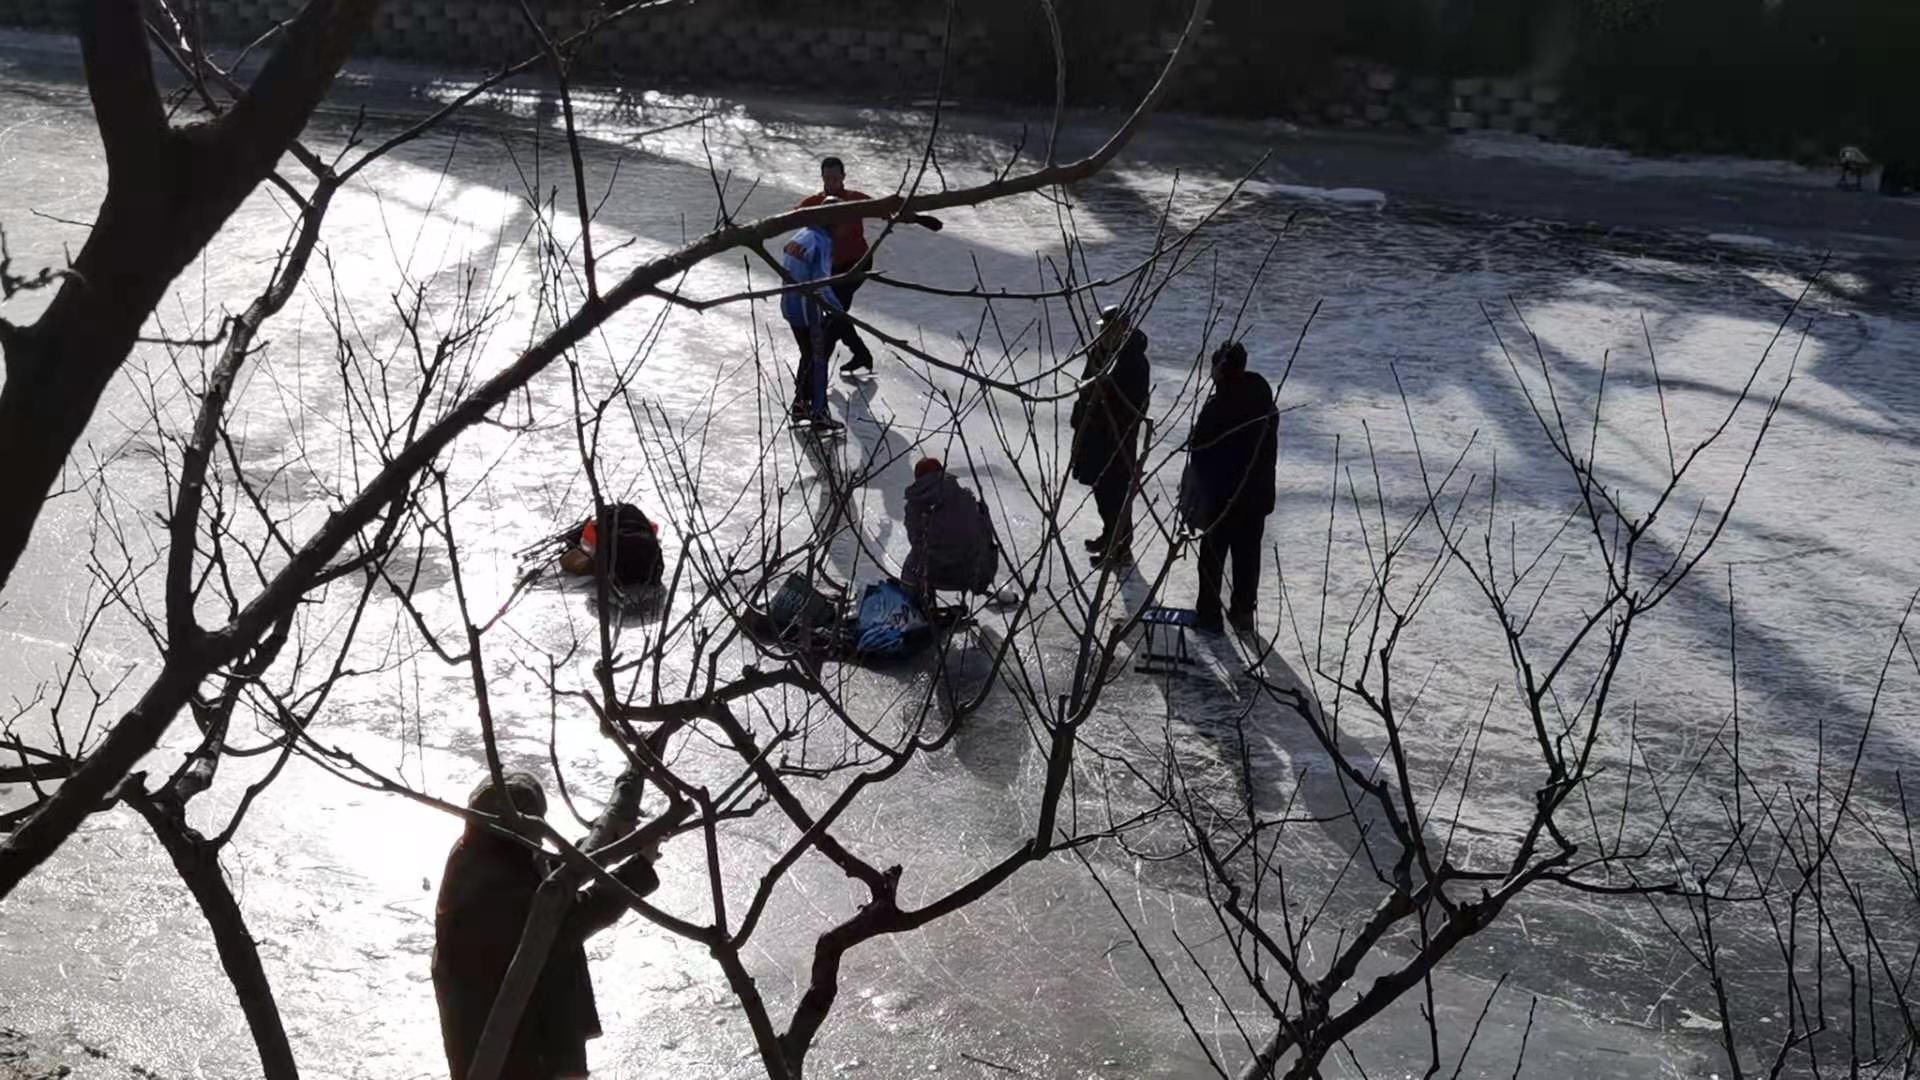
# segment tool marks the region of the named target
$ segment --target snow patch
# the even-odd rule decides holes
[[[1831,186],[1831,175],[1789,161],[1710,156],[1654,159],[1641,158],[1622,150],[1545,142],[1530,136],[1499,132],[1477,132],[1453,136],[1450,145],[1455,152],[1473,158],[1517,160],[1626,179],[1681,178],[1766,180],[1808,186]]]
[[[1252,200],[1293,200],[1361,210],[1379,210],[1387,204],[1386,193],[1371,188],[1343,187],[1334,188],[1256,180],[1239,181],[1223,174],[1202,175],[1176,174],[1134,167],[1113,170],[1111,177],[1146,200],[1158,203],[1166,200],[1170,189],[1174,192],[1171,221],[1175,227],[1184,228],[1196,223],[1205,214],[1214,210],[1232,193],[1236,183],[1241,183],[1235,201],[1242,203]],[[1089,224],[1082,219],[1083,230]]]
[[[1745,248],[1771,248],[1777,246],[1776,241],[1758,235],[1735,233],[1712,233],[1707,238],[1708,242],[1722,245]]]
[[[1375,209],[1383,208],[1389,199],[1385,193],[1375,189],[1350,187],[1328,188],[1286,184],[1258,184],[1258,194]],[[1256,185],[1249,185],[1251,191]]]
[[[1683,1008],[1679,1026],[1689,1030],[1716,1031],[1720,1029],[1721,1025],[1719,1021]]]

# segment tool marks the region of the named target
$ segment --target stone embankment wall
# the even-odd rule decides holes
[[[1557,84],[1512,78],[1473,78],[1447,79],[1425,76],[1404,76],[1388,68],[1357,62],[1340,63],[1335,80],[1288,101],[1285,116],[1310,126],[1371,128],[1423,132],[1468,132],[1482,129],[1556,139],[1562,131],[1562,94]]]
[[[957,28],[949,50],[946,23],[890,14],[884,5],[849,10],[866,26],[795,24],[732,4],[710,2],[639,13],[599,29],[577,55],[580,63],[599,77],[648,85],[762,85],[894,100],[932,97],[944,59],[948,59],[947,94],[962,100],[1050,97],[1052,55],[975,25]],[[1558,88],[1512,79],[1443,79],[1404,76],[1378,65],[1348,60],[1327,65],[1311,78],[1276,80],[1269,49],[1209,31],[1196,39],[1193,58],[1176,83],[1173,106],[1222,114],[1276,116],[1306,125],[1421,132],[1499,130],[1554,138],[1563,128]],[[540,47],[517,0],[385,0],[361,53],[481,69],[528,57]],[[1157,76],[1179,35],[1163,31],[1099,35],[1089,51],[1095,59],[1068,68],[1073,104],[1125,104],[1137,99]],[[202,0],[200,8],[209,38],[232,43],[253,41],[299,10],[299,0]],[[0,0],[0,24],[46,28],[72,26],[72,0]],[[556,41],[583,30],[604,16],[596,4],[534,4]]]

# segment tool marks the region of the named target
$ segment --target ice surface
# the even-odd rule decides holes
[[[1499,473],[1505,513],[1538,542],[1553,531],[1573,497],[1488,326],[1522,341],[1510,297],[1539,336],[1568,400],[1591,402],[1608,356],[1606,397],[1621,425],[1600,441],[1610,482],[1645,501],[1667,468],[1641,320],[1658,351],[1675,433],[1684,450],[1719,421],[1813,265],[1790,250],[1730,250],[1701,233],[1612,239],[1568,235],[1534,221],[1462,219],[1455,210],[1500,214],[1502,202],[1444,206],[1369,179],[1328,183],[1286,155],[1208,232],[1219,261],[1169,286],[1148,314],[1159,404],[1176,401],[1199,356],[1211,303],[1236,305],[1273,233],[1308,200],[1254,293],[1243,323],[1258,369],[1276,378],[1311,308],[1322,304],[1284,392],[1279,508],[1267,531],[1291,588],[1316,591],[1336,445],[1356,469],[1371,432],[1389,515],[1418,507],[1421,489],[1398,387],[1404,386],[1430,458],[1474,444],[1470,468]],[[1796,378],[1721,548],[1644,634],[1620,697],[1646,703],[1640,733],[1661,768],[1686,760],[1728,712],[1726,580],[1731,567],[1741,595],[1740,672],[1748,748],[1785,772],[1851,747],[1901,605],[1920,577],[1920,520],[1913,514],[1920,347],[1912,261],[1842,257],[1833,287],[1817,292],[1759,385],[1770,394],[1797,351]],[[856,1075],[1003,1075],[977,1058],[1044,1076],[1197,1076],[1205,1064],[1086,868],[1056,857],[957,918],[855,953],[815,1065]],[[360,791],[297,763],[256,810],[228,858],[308,1076],[425,1077],[443,1070],[426,964],[436,877],[457,825],[433,811]],[[76,1032],[164,1075],[249,1075],[247,1035],[193,907],[135,816],[104,814],[8,902],[0,929],[0,1025]],[[1497,978],[1511,976],[1481,1038],[1485,1075],[1508,1075],[1533,994],[1539,996],[1529,1071],[1591,1076],[1701,1075],[1716,1043],[1701,986],[1646,912],[1548,893],[1453,957],[1435,992],[1450,1028],[1468,1028]],[[886,190],[919,159],[920,117],[810,102],[722,102],[709,124],[632,140],[631,135],[713,103],[673,96],[628,119],[590,117],[589,169],[611,192],[597,238],[613,272],[701,232],[714,216],[709,152],[753,214],[784,208],[811,190],[816,156],[839,152],[868,191]],[[466,264],[513,306],[474,360],[484,370],[512,355],[533,316],[522,180],[534,161],[527,128],[502,122],[416,142],[342,196],[327,243],[344,304],[375,336],[392,333],[396,262],[417,275]],[[857,841],[875,860],[909,866],[902,892],[923,900],[1021,842],[1042,760],[1022,714],[992,707],[862,809]],[[607,1036],[593,1045],[597,1076],[755,1076],[749,1033],[701,949],[630,921],[593,947]],[[1089,738],[1110,751],[1169,740],[1195,769],[1226,773],[1244,730],[1260,768],[1247,798],[1260,807],[1338,808],[1343,796],[1307,732],[1253,695],[1230,646],[1204,644],[1202,673],[1173,685],[1128,676]],[[564,372],[536,381],[521,407],[546,426],[483,429],[461,443],[472,588],[489,609],[509,588],[512,551],[563,521],[582,500]],[[752,481],[755,380],[782,381],[782,329],[765,308],[666,314],[640,381],[672,417],[712,417],[715,443],[701,487],[715,505]],[[1075,190],[1074,218],[1096,277],[1139,262],[1170,190],[1175,223],[1198,221],[1268,147],[1263,126],[1169,122],[1148,133],[1115,171]],[[0,216],[19,264],[54,261],[80,231],[27,211],[84,220],[103,180],[85,100],[71,83],[8,85],[0,157],[17,181],[0,192]],[[463,792],[480,759],[464,672],[418,662],[385,672],[332,709],[326,737],[443,796]],[[261,475],[302,454],[328,461],[349,406],[335,384],[330,281],[288,309],[236,412]],[[0,687],[20,696],[52,674],[89,605],[89,579],[76,571],[92,508],[69,498],[52,503],[0,615]],[[1038,284],[1035,253],[1060,254],[1056,208],[1032,198],[950,213],[940,235],[902,229],[882,249],[887,273],[946,286]],[[851,459],[893,460],[856,507],[869,547],[895,566],[905,551],[899,496],[916,453],[948,446],[925,427],[929,386],[884,354],[874,383],[834,389]],[[1457,577],[1436,598],[1428,632],[1407,643],[1424,679],[1420,755],[1442,763],[1504,675],[1502,645]],[[770,912],[750,962],[770,998],[791,1002],[821,921],[859,899],[831,868],[807,866]],[[285,230],[285,210],[262,193],[183,281],[170,324],[250,295]],[[1092,868],[1162,936],[1209,927],[1192,873],[1103,850]],[[139,383],[127,379],[97,420],[91,441],[127,506],[158,506],[163,482],[141,448]],[[951,357],[979,314],[967,302],[868,286],[860,309],[881,328]],[[948,115],[941,164],[956,185],[988,175],[1020,133],[1013,118]],[[533,671],[502,669],[497,686],[509,760],[546,769],[548,719]],[[1914,765],[1913,686],[1893,686],[1862,797],[1877,806],[1892,770]],[[542,590],[514,609],[516,633],[557,642],[592,617],[580,591]],[[1292,833],[1286,859],[1305,878],[1331,878],[1357,839],[1350,822]],[[1374,1076],[1419,1068],[1424,1047],[1409,1000],[1363,1050]],[[588,718],[556,718],[558,756],[590,787],[619,769]],[[1513,716],[1495,715],[1479,767],[1488,780],[1524,773],[1530,737]],[[90,643],[93,661],[138,683],[154,669],[147,644],[124,625]],[[600,371],[636,350],[662,311],[649,303],[623,315],[589,354]],[[1365,589],[1368,562],[1344,513],[1329,585],[1336,605]],[[1458,842],[1493,847],[1529,793],[1477,800]],[[696,911],[706,898],[694,854],[667,849],[661,904]],[[1008,537],[1036,532],[1035,508],[1009,476],[980,478]],[[744,881],[778,855],[780,838],[742,829],[728,837]],[[848,695],[877,712],[920,688],[856,672]],[[681,287],[714,296],[746,284],[739,261],[700,266]],[[208,801],[228,807],[260,765],[239,763]],[[1196,1020],[1215,1047],[1236,1053],[1233,1026],[1218,1012]],[[662,498],[630,460],[613,466],[618,490]],[[872,564],[847,546],[834,554],[841,577],[871,576]],[[447,612],[446,568],[428,564],[422,588]],[[1738,454],[1704,463],[1710,489],[1737,476]],[[1280,628],[1277,579],[1261,592],[1262,627]],[[755,334],[776,344],[764,376],[751,361]],[[1191,562],[1175,567],[1170,599],[1191,595]],[[337,146],[347,120],[317,123],[314,141]],[[531,98],[516,124],[553,122]],[[1087,117],[1068,135],[1089,142],[1101,118]],[[549,125],[544,184],[559,177]],[[152,762],[169,768],[186,735]],[[1288,619],[1313,620],[1298,593]]]

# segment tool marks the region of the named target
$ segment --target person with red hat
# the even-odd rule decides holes
[[[985,505],[946,470],[940,460],[931,456],[920,459],[914,467],[914,478],[906,491],[906,526],[910,551],[902,567],[901,583],[924,605],[937,590],[990,594],[999,562],[999,543]]]

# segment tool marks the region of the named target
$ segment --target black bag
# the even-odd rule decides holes
[[[788,576],[769,604],[768,613],[776,632],[783,635],[830,625],[836,615],[836,606],[832,600],[819,591],[803,576],[796,573]]]
[[[613,583],[629,588],[637,588],[659,584],[663,578],[664,561],[656,526],[640,509],[628,503],[614,503],[602,507],[596,527],[590,531],[585,523],[571,536],[572,542],[593,552],[597,567],[603,567]]]

